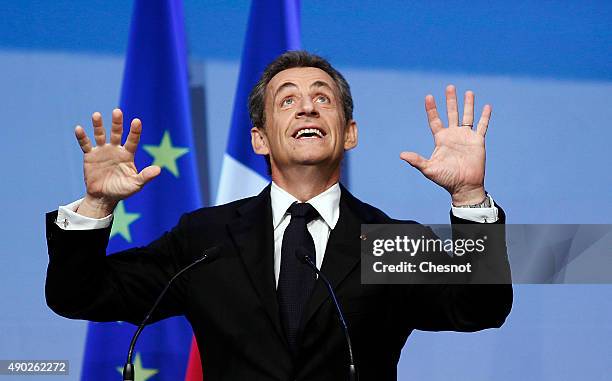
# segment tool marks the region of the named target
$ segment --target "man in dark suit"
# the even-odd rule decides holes
[[[183,216],[174,229],[146,247],[106,256],[112,213],[117,202],[138,191],[161,170],[153,165],[138,172],[132,161],[142,128],[139,120],[133,120],[126,143],[121,147],[122,112],[114,111],[109,145],[99,113],[93,115],[95,149],[81,127],[74,132],[84,153],[84,165],[87,193],[84,199],[47,216],[47,234],[50,258],[46,288],[47,302],[52,309],[63,316],[100,321],[140,321],[169,278],[212,246],[221,247],[220,257],[183,275],[165,297],[153,320],[184,314],[192,325],[200,348],[206,380],[339,380],[347,377],[347,353],[344,337],[323,284],[294,255],[300,247],[312,255],[317,266],[330,278],[346,315],[362,380],[395,380],[397,360],[412,329],[473,331],[502,325],[512,305],[511,285],[361,285],[360,270],[360,224],[398,223],[379,210],[356,199],[338,183],[343,152],[357,145],[357,126],[352,117],[352,100],[347,82],[327,61],[305,52],[288,52],[270,64],[253,90],[249,102],[252,121],[252,144],[256,153],[267,156],[273,182],[257,196],[216,207],[201,209]],[[443,128],[432,96],[426,96],[426,110],[437,147],[429,161],[414,153],[401,153],[401,157],[451,194],[453,205],[451,219],[454,224],[482,222],[504,223],[504,213],[484,191],[484,140],[491,109],[486,105],[475,131],[470,128],[473,124],[473,93],[466,93],[463,121],[459,124],[455,88],[449,85],[446,96],[450,128]],[[495,243],[505,256],[503,240]],[[427,237],[431,231],[419,226]]]

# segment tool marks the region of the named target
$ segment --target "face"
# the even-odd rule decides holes
[[[312,165],[338,167],[345,151],[357,145],[357,128],[354,120],[344,121],[342,105],[335,82],[327,73],[317,68],[307,67],[287,69],[274,76],[267,86],[265,98],[265,128],[252,128],[252,144],[256,153],[270,156],[273,171],[303,165]]]

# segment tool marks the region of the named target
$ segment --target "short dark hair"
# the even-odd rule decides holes
[[[335,82],[339,91],[339,97],[342,105],[344,121],[346,123],[353,118],[353,102],[349,85],[343,75],[338,71],[325,59],[317,55],[302,50],[288,51],[280,55],[265,68],[260,79],[250,92],[248,100],[249,116],[254,127],[265,128],[265,92],[268,84],[274,76],[282,71],[293,68],[306,67],[312,67],[320,69],[327,73]]]

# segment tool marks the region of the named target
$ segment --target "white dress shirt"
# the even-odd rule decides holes
[[[316,266],[320,269],[322,265],[329,236],[331,232],[335,227],[338,221],[340,212],[339,207],[341,192],[338,182],[322,193],[307,201],[318,211],[319,217],[308,223],[307,228],[313,238],[316,252]],[[293,202],[299,202],[296,198],[273,182],[270,189],[274,235],[274,269],[275,279],[277,285],[280,271],[281,251],[283,234],[290,221],[291,217],[286,211]],[[60,228],[67,230],[87,230],[105,228],[112,224],[113,214],[100,219],[91,218],[75,213],[82,200],[82,198],[70,204],[59,207],[56,223]],[[493,201],[492,197],[488,195],[492,206],[488,208],[464,208],[452,206],[452,213],[457,217],[475,222],[486,223],[496,222],[498,218],[498,210]]]
[[[338,182],[322,193],[307,201],[306,202],[312,205],[317,211],[319,216],[307,224],[307,228],[313,238],[316,254],[316,266],[320,269],[322,265],[325,252],[330,233],[335,227],[339,218],[339,205],[341,192]],[[273,182],[271,188],[271,198],[274,234],[274,273],[277,286],[280,270],[282,241],[285,230],[290,222],[291,217],[287,212],[290,205],[300,201]]]

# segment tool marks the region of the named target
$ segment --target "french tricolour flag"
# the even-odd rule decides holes
[[[252,151],[250,133],[251,125],[247,105],[249,93],[258,80],[266,65],[279,55],[286,51],[300,49],[300,0],[253,0],[251,7],[241,64],[238,85],[236,93],[227,148],[224,156],[216,203],[217,205],[258,194],[270,181],[264,157],[257,155]],[[193,343],[185,381],[202,381],[202,372],[197,345]]]
[[[252,149],[250,141],[250,134],[251,124],[247,108],[248,94],[258,80],[266,65],[279,55],[288,50],[296,50],[300,48],[300,29],[299,0],[291,0],[273,1],[267,0],[253,0],[251,8],[249,21],[242,58],[238,86],[235,98],[231,125],[228,143],[223,163],[216,203],[221,204],[256,194],[269,182],[265,161],[263,157],[255,154]]]

